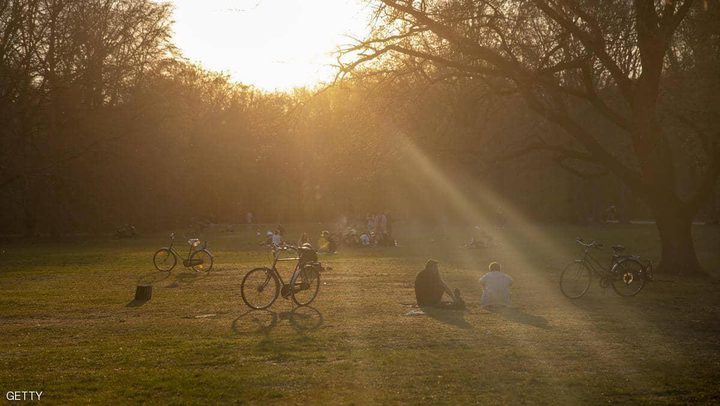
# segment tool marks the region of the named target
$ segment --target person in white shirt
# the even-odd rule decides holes
[[[483,288],[483,293],[481,299],[481,307],[494,306],[510,306],[511,302],[510,287],[512,286],[513,280],[509,275],[501,271],[502,268],[500,264],[496,262],[489,263],[489,272],[482,276],[479,281]]]

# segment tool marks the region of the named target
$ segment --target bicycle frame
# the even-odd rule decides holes
[[[611,256],[611,263],[609,267],[604,266],[601,262],[590,253],[591,248],[599,249],[602,248],[602,244],[596,245],[594,242],[589,244],[585,243],[581,240],[576,240],[584,248],[583,257],[575,261],[580,262],[588,266],[592,273],[600,278],[611,277],[616,266],[622,261],[629,258],[630,259],[640,260],[640,256],[630,255],[621,255],[616,252]]]
[[[605,265],[590,253],[590,249],[602,249],[604,245],[595,241],[587,242],[578,237],[575,242],[583,247],[583,254],[580,259],[576,259],[564,268],[560,277],[560,289],[565,296],[571,299],[576,299],[585,295],[590,287],[594,275],[599,281],[601,287],[606,288],[611,286],[618,295],[626,297],[634,296],[642,290],[648,280],[652,280],[652,264],[645,266],[640,262],[639,256],[622,254],[625,248],[617,245],[612,247],[612,254],[609,266]],[[635,283],[636,279],[640,282]]]
[[[297,251],[297,248],[290,246],[285,247],[273,247],[273,260],[272,264],[270,268],[277,276],[280,281],[282,286],[287,286],[276,266],[278,262],[299,260],[299,257],[287,258],[280,258],[281,252],[290,249]],[[290,281],[292,281],[292,278],[299,269],[299,261],[295,267],[292,274],[291,273]]]
[[[187,256],[184,259],[181,255],[173,246],[175,241],[174,232],[171,236],[171,242],[168,248],[175,256],[183,260],[183,261],[188,260],[189,260],[194,251],[207,250],[207,241],[204,242],[202,247],[198,247],[195,249],[196,247],[190,246]],[[208,254],[212,255],[208,250]]]
[[[318,260],[314,250],[305,246],[297,247],[289,245],[271,246],[271,257],[269,266],[263,266],[255,268],[249,271],[242,280],[241,291],[243,302],[253,309],[265,309],[272,305],[280,296],[285,299],[290,299],[299,306],[306,306],[315,299],[320,289],[320,272],[324,269]],[[278,269],[279,261],[297,261],[288,282],[285,280]],[[283,257],[283,252],[291,250],[296,253],[290,257]],[[262,296],[268,300],[258,299]]]
[[[596,275],[601,276],[603,275],[603,273],[609,274],[612,268],[617,262],[617,256],[613,255],[612,263],[610,267],[604,266],[600,261],[590,254],[590,248],[585,246],[583,257],[576,261],[582,262],[587,265],[590,270]]]

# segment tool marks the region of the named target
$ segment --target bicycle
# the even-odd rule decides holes
[[[277,299],[280,294],[286,299],[290,296],[294,303],[300,306],[307,306],[316,298],[320,287],[320,272],[326,270],[317,260],[317,253],[309,246],[296,247],[289,245],[272,246],[272,267],[262,267],[253,269],[246,274],[242,281],[241,288],[241,295],[244,302],[252,309],[261,310],[270,307]],[[298,260],[288,284],[286,284],[276,267],[277,263],[281,261],[293,261]],[[298,258],[280,258],[281,254],[289,250],[298,252]]]
[[[194,238],[188,240],[189,250],[187,258],[183,259],[183,265],[187,268],[191,268],[197,272],[203,271],[208,272],[213,268],[214,257],[207,247],[207,240],[202,245],[199,239]],[[182,258],[180,254],[173,247],[175,238],[175,234],[171,232],[170,236],[171,242],[168,247],[164,247],[155,252],[153,259],[154,266],[160,271],[164,271],[169,272],[176,266],[178,257]]]
[[[611,264],[609,268],[602,265],[590,252],[591,248],[599,250],[605,247],[596,241],[586,242],[577,237],[576,243],[583,247],[584,253],[582,259],[576,259],[565,267],[560,278],[560,289],[565,296],[571,299],[576,299],[585,295],[589,289],[594,274],[598,279],[601,287],[606,288],[610,285],[619,296],[629,297],[637,295],[643,288],[647,281],[652,281],[652,261],[645,265],[640,262],[640,257],[632,255],[621,255],[625,247],[618,245],[612,246],[613,252],[611,259]]]

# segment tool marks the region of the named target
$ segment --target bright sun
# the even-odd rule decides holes
[[[361,37],[367,29],[369,10],[366,2],[362,0],[174,0],[174,41],[186,57],[209,69],[226,72],[236,81],[266,90],[289,90],[296,87],[311,86],[331,80],[335,72],[332,64],[336,61],[332,54],[338,46],[352,41],[347,36]]]

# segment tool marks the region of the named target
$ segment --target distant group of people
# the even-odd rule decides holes
[[[360,233],[354,228],[348,227],[343,234],[343,243],[348,246],[354,246],[367,247],[378,246],[393,247],[397,245],[396,241],[390,233],[378,233],[371,231],[365,231]]]
[[[465,309],[465,303],[461,296],[459,289],[452,290],[443,280],[439,273],[438,262],[434,260],[428,260],[424,269],[417,274],[415,281],[415,292],[417,304],[421,306],[426,306],[453,309]],[[491,262],[488,267],[488,271],[478,281],[484,290],[480,302],[481,307],[510,306],[511,302],[510,289],[513,283],[512,277],[502,271],[502,266],[497,262]],[[451,301],[442,301],[445,294]]]
[[[360,246],[364,247],[379,246],[393,247],[397,245],[396,241],[393,237],[392,230],[392,221],[390,215],[385,212],[378,214],[367,214],[364,220],[366,229],[362,232],[353,227],[347,227],[343,233],[343,243],[349,246]]]
[[[378,214],[367,214],[366,217],[367,228],[368,232],[372,233],[381,234],[392,234],[392,222],[390,216],[385,212]]]
[[[376,246],[393,247],[397,245],[392,233],[392,220],[387,212],[376,214],[367,214],[363,219],[359,220],[360,227],[355,227],[349,224],[347,216],[343,216],[336,225],[337,229],[344,231],[336,233],[327,230],[322,231],[317,241],[317,245],[312,243],[307,233],[303,233],[298,243],[298,247],[309,243],[317,248],[319,252],[335,253],[340,245],[352,247],[371,247]],[[260,245],[279,246],[286,243],[283,226],[279,225],[278,227],[267,231]],[[247,212],[246,217],[247,224],[255,230],[258,236],[262,235],[259,224],[255,224],[256,218],[252,212]]]
[[[268,230],[264,240],[260,242],[260,245],[279,247],[286,244],[285,237],[284,238],[285,230],[282,225],[278,225],[274,230]],[[335,253],[337,250],[338,246],[337,242],[330,232],[326,230],[323,230],[320,235],[316,245],[318,252]],[[303,233],[297,243],[297,247],[302,247],[313,246],[307,233]]]

